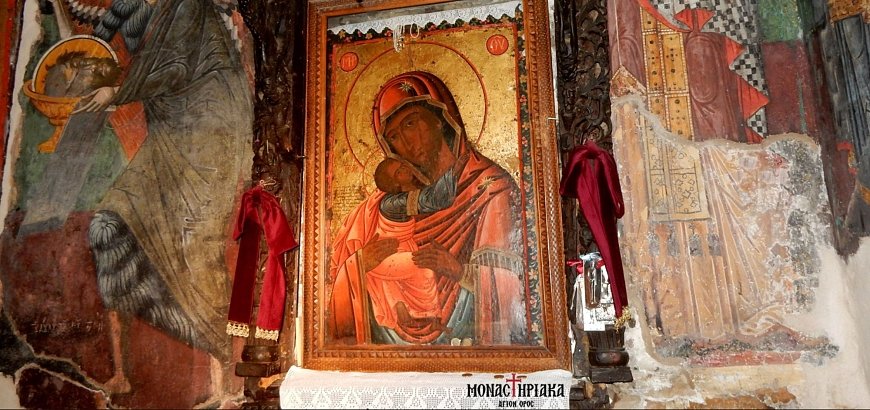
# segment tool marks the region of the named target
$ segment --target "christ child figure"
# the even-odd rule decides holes
[[[376,232],[377,238],[395,238],[398,242],[398,250],[367,273],[367,284],[376,320],[380,325],[395,329],[398,323],[407,324],[416,321],[423,321],[441,327],[440,312],[443,304],[439,299],[436,273],[430,269],[418,267],[412,260],[412,254],[420,248],[414,240],[414,216],[436,212],[449,206],[455,200],[456,184],[453,170],[449,171],[429,186],[424,186],[416,177],[409,165],[397,159],[387,158],[376,167],[374,175],[376,186],[385,193],[380,203]]]

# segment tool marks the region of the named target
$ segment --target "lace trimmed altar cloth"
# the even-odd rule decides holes
[[[549,370],[527,373],[440,373],[406,372],[375,373],[327,371],[305,369],[294,366],[287,373],[280,388],[280,404],[283,409],[308,408],[403,408],[407,409],[426,408],[528,408],[532,409],[553,408],[567,409],[572,378],[571,372],[564,370]]]

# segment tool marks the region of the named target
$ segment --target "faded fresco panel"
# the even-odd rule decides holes
[[[230,225],[239,195],[251,171],[251,64],[242,51],[251,45],[237,12],[209,1],[191,0],[131,1],[79,3],[45,2],[24,17],[23,31],[36,42],[20,58],[25,81],[14,86],[22,117],[10,119],[22,125],[10,136],[13,162],[8,214],[0,242],[0,278],[5,296],[3,310],[11,325],[3,331],[22,345],[21,363],[33,362],[78,386],[105,392],[111,405],[138,407],[188,407],[212,401],[230,389],[231,338],[225,333],[232,251]],[[68,364],[58,370],[42,364],[46,355]],[[36,387],[19,385],[23,392]]]
[[[673,144],[665,140],[646,139],[644,149],[644,162],[649,170],[647,181],[650,187],[650,218],[659,221],[704,219],[709,217],[707,206],[707,197],[701,175],[701,167],[698,150],[684,144]],[[642,120],[641,124],[643,136],[651,135],[654,131],[652,127]]]
[[[627,53],[611,58],[617,63],[614,93],[625,98],[614,105],[614,152],[619,164],[643,164],[643,168],[622,165],[626,205],[623,227],[625,242],[634,245],[627,251],[626,266],[639,292],[655,352],[663,357],[685,358],[694,364],[709,366],[792,362],[801,357],[829,356],[837,350],[823,337],[800,334],[782,325],[787,315],[807,311],[813,304],[820,266],[814,246],[828,243],[827,196],[818,178],[822,173],[819,147],[806,137],[794,136],[764,143],[767,131],[765,107],[768,103],[766,68],[761,63],[757,3],[747,0],[723,2],[703,0],[693,7],[671,0],[640,0],[633,10],[619,2],[617,20],[639,21],[633,32],[623,29],[616,31],[618,45],[643,42],[643,76],[632,75],[629,68],[637,65],[637,54]],[[796,101],[780,99],[775,107],[797,105]]]
[[[624,243],[634,244],[627,252],[626,265],[641,296],[655,351],[664,357],[682,357],[701,365],[722,365],[793,362],[806,350],[828,355],[833,348],[823,339],[799,334],[783,326],[785,315],[806,311],[812,307],[820,262],[814,249],[816,245],[828,243],[827,199],[820,181],[821,165],[818,147],[805,137],[775,140],[753,148],[722,144],[682,142],[658,128],[636,125],[658,122],[651,114],[630,103],[617,103],[615,110],[615,156],[621,164],[640,163],[651,147],[678,146],[684,151],[696,151],[702,172],[695,174],[704,184],[709,200],[709,218],[692,221],[656,221],[653,213],[661,204],[646,201],[651,193],[661,188],[656,182],[660,172],[651,167],[622,167],[627,212],[623,220]]]

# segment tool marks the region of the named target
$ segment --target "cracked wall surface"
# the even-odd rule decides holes
[[[615,406],[628,408],[647,407],[861,407],[870,402],[867,379],[868,361],[860,349],[861,340],[870,336],[859,318],[870,312],[861,291],[870,286],[867,274],[870,243],[865,240],[849,258],[838,255],[842,224],[832,213],[829,184],[844,180],[842,172],[832,181],[830,169],[849,166],[830,154],[836,135],[828,123],[824,81],[813,61],[807,11],[800,2],[749,0],[685,2],[661,0],[610,0],[614,144],[626,205],[619,232],[631,303],[639,319],[636,327],[628,331],[626,345],[631,355],[635,382],[612,387]]]

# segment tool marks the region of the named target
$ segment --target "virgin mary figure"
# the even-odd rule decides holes
[[[519,188],[508,172],[472,147],[468,140],[460,113],[451,93],[440,79],[429,73],[414,71],[401,74],[387,81],[375,96],[373,108],[373,132],[385,157],[399,160],[411,168],[424,185],[431,184],[452,170],[455,184],[455,200],[444,209],[428,214],[413,215],[413,239],[419,247],[409,262],[409,269],[423,268],[434,271],[440,321],[405,320],[387,325],[378,322],[373,311],[392,307],[377,305],[382,290],[366,274],[397,250],[396,240],[375,235],[385,192],[375,191],[349,214],[333,240],[329,274],[331,286],[326,322],[327,339],[340,344],[420,344],[503,345],[528,343],[528,314],[524,282],[525,263],[521,252],[524,239],[520,217]]]

